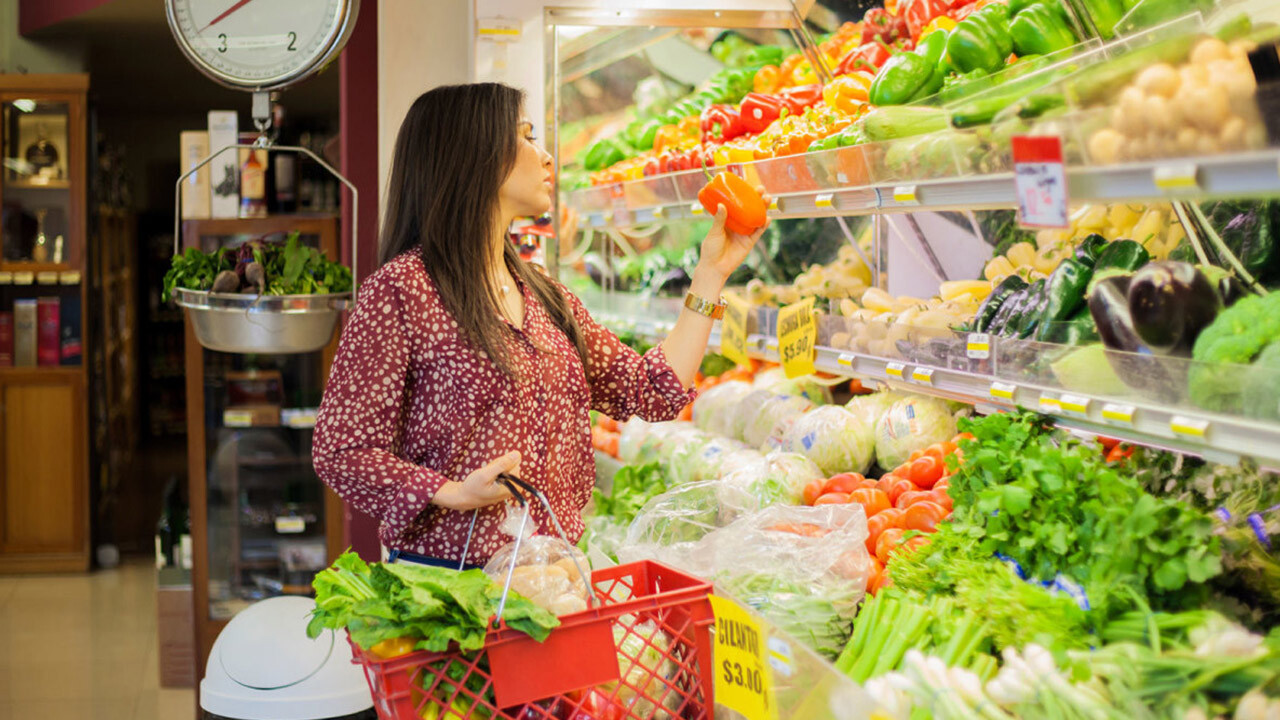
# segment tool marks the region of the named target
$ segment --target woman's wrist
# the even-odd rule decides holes
[[[715,268],[700,262],[696,267],[691,279],[690,292],[711,301],[717,301],[728,277]]]
[[[466,499],[466,490],[463,483],[455,481],[446,481],[433,495],[430,502],[434,505],[450,510],[461,511],[470,509]]]

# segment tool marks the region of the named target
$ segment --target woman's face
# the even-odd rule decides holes
[[[553,159],[537,142],[534,136],[532,123],[523,119],[517,128],[520,134],[516,161],[510,173],[500,188],[500,201],[505,213],[510,217],[539,216],[550,209],[552,194],[554,188]]]

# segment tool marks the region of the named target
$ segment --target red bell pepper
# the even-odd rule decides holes
[[[727,141],[742,135],[745,131],[736,108],[730,105],[715,104],[709,106],[702,112],[700,117],[701,139],[703,143],[715,141]]]
[[[645,161],[643,168],[643,175],[647,177],[658,174],[660,173],[659,166],[659,161],[657,157],[651,157]]]
[[[906,0],[901,10],[901,16],[906,26],[908,36],[917,40],[925,26],[937,16],[945,14],[951,7],[950,0]]]
[[[822,84],[813,84],[784,89],[779,95],[791,115],[799,115],[807,108],[815,104],[822,99]]]
[[[976,1],[952,7],[946,14],[958,23],[963,20],[978,8],[978,4]]]
[[[863,44],[879,39],[889,43],[900,37],[908,36],[906,25],[902,17],[893,15],[882,8],[873,8],[865,14],[862,23],[862,34],[861,39]]]
[[[838,76],[860,71],[867,71],[875,74],[879,69],[891,56],[891,51],[883,41],[874,41],[860,45],[847,53],[837,67],[835,75]]]
[[[742,125],[747,133],[753,134],[762,132],[775,120],[780,116],[782,109],[787,106],[780,96],[753,92],[745,96],[739,108],[739,117]]]

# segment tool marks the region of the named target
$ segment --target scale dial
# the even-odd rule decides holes
[[[359,0],[165,0],[169,26],[183,52],[201,71],[216,81],[232,88],[257,91],[275,89],[298,82],[320,69],[340,51],[351,33],[358,10]]]

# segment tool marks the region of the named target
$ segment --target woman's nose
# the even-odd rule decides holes
[[[542,166],[550,168],[554,161],[553,157],[543,146],[539,145],[538,150],[541,156]]]

